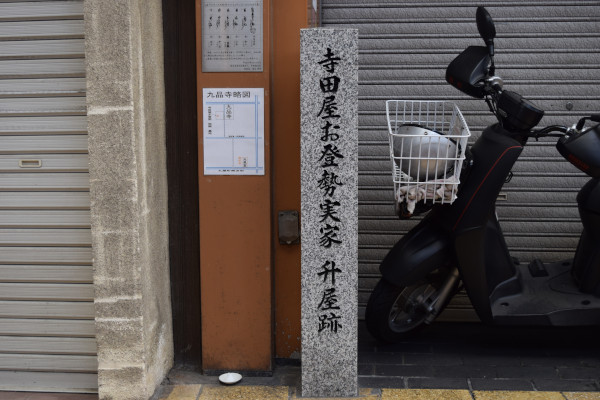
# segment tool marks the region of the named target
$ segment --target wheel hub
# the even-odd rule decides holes
[[[389,326],[392,331],[399,332],[409,331],[423,322],[428,317],[429,311],[429,306],[432,296],[436,293],[436,289],[428,283],[421,284],[405,288],[398,296],[390,312],[388,320]]]

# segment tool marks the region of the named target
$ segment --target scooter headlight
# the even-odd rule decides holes
[[[600,178],[600,125],[587,129],[580,133],[564,137],[558,140],[556,147],[563,157],[579,169],[591,177],[596,178]]]

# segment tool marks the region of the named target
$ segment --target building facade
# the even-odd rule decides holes
[[[416,222],[395,220],[389,171],[384,101],[389,98],[450,100],[458,103],[476,137],[491,120],[481,102],[467,99],[443,81],[445,65],[466,46],[480,43],[474,22],[475,6],[484,4],[497,21],[496,64],[508,87],[525,95],[547,111],[543,124],[568,123],[600,109],[597,42],[600,35],[600,7],[597,1],[560,2],[550,1],[492,2],[420,1],[368,2],[353,0],[256,0],[262,7],[263,66],[261,71],[227,73],[202,71],[202,0],[70,0],[0,1],[0,390],[94,392],[107,399],[148,399],[174,364],[210,373],[231,369],[269,374],[275,358],[298,359],[300,350],[300,250],[298,244],[278,240],[279,212],[300,210],[299,28],[320,25],[359,28],[359,300],[360,316],[378,276],[377,265],[397,238]],[[524,261],[537,257],[567,258],[573,253],[581,230],[574,197],[585,178],[561,159],[551,142],[541,141],[528,146],[497,206],[510,250]],[[265,174],[258,176],[204,176],[202,90],[211,88],[265,88]],[[474,317],[465,296],[459,296],[444,317],[467,320]]]
[[[2,200],[3,249],[1,258],[3,311],[1,318],[2,390],[99,392],[102,398],[148,398],[173,364],[173,351],[169,277],[162,18],[161,1],[64,1],[20,2],[1,3],[2,55],[2,108],[0,114],[3,145]]]

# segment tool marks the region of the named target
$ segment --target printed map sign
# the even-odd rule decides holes
[[[264,88],[204,88],[203,93],[203,136],[204,158],[204,175],[264,175]]]

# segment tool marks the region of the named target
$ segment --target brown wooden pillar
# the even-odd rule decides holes
[[[272,298],[271,165],[269,157],[271,146],[269,106],[271,101],[270,84],[270,55],[271,29],[270,0],[263,0],[263,72],[202,72],[202,0],[196,0],[198,82],[199,188],[200,252],[202,327],[202,366],[205,371],[238,370],[243,371],[267,371],[271,370],[272,350]],[[226,176],[204,175],[203,125],[202,88],[265,88],[265,174],[261,176]]]
[[[198,80],[199,190],[202,329],[202,366],[205,371],[235,370],[258,371],[270,371],[273,357],[294,357],[300,353],[300,245],[280,245],[277,236],[277,217],[280,210],[300,210],[300,163],[299,46],[300,30],[316,19],[311,0],[264,0],[263,23],[263,72],[202,72],[202,1],[196,0]],[[203,115],[201,94],[203,88],[237,88],[265,88],[265,176],[204,176],[203,171],[203,154],[202,131]]]
[[[273,0],[273,29],[275,33],[273,38],[272,71],[273,80],[272,95],[273,104],[272,111],[273,151],[273,220],[277,221],[279,211],[288,210],[300,211],[300,30],[309,26],[314,13],[311,0]],[[301,329],[300,324],[301,311],[300,286],[301,275],[300,266],[300,244],[281,244],[276,239],[274,243],[275,295],[275,356],[281,358],[299,357]]]

